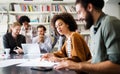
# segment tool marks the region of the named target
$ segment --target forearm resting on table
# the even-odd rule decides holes
[[[93,74],[120,74],[120,65],[112,63],[111,61],[106,61],[104,62],[103,62],[95,64],[86,63],[82,62],[84,63],[79,63],[79,66],[77,63],[75,69],[77,69],[81,71],[82,71]]]

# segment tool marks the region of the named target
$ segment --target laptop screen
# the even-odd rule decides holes
[[[41,54],[40,47],[39,49],[39,44],[35,43],[37,44],[22,44],[22,47],[24,54]]]

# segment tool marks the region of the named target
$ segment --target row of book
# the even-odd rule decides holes
[[[29,17],[31,22],[33,22],[40,23],[38,22],[43,23],[49,23],[51,18],[52,18],[52,16],[43,14],[44,15],[28,15],[28,17]],[[7,22],[11,23],[17,21],[20,17],[22,15],[12,15],[12,14],[8,16],[7,14],[0,14],[0,24],[2,22],[6,22],[7,24]],[[84,21],[78,21],[80,22],[76,21],[79,27],[79,29],[78,27],[79,31],[84,31],[85,30],[84,25]],[[53,15],[55,15],[54,13]],[[8,18],[9,16],[9,20]],[[12,18],[12,19],[11,20],[11,18]]]
[[[28,15],[28,16],[30,19],[30,23],[49,23],[50,21],[50,16],[48,15]],[[16,21],[20,18],[20,15],[10,15],[9,18],[10,16],[9,23],[12,23]]]
[[[75,6],[71,5],[61,5],[55,4],[57,5],[52,5],[52,11],[56,11],[69,12],[75,12],[76,10],[75,11]]]
[[[16,4],[12,3],[11,6],[11,10],[14,11],[21,11],[28,12],[41,11],[50,11],[50,5],[36,5],[28,4],[30,5],[24,4]]]
[[[51,11],[52,8],[52,11],[56,11],[67,12],[76,12],[75,7],[74,5],[58,5],[58,4],[50,6],[51,5],[39,5],[25,4],[18,4],[12,3],[11,6],[11,10],[14,11],[20,11],[29,12],[42,11]]]
[[[30,15],[29,18],[30,18],[30,22],[36,22],[40,23],[38,22],[43,23],[49,23],[50,21],[50,16],[48,15],[44,15],[34,16]]]

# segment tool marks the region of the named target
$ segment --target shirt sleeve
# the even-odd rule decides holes
[[[72,48],[71,55],[72,57],[71,58],[72,60],[77,62],[86,61],[90,59],[91,57],[91,55],[88,47],[86,43],[80,34],[76,33],[74,33],[72,37]]]
[[[58,51],[54,52],[54,55],[58,57],[63,58],[67,57],[66,50],[65,45],[66,47],[66,42],[65,42],[61,49]]]
[[[7,41],[7,36],[5,34],[3,37],[3,44],[4,48],[9,48],[8,39]]]
[[[104,34],[103,37],[104,35],[104,40],[107,51],[108,57],[109,60],[115,63],[119,63],[120,64],[119,60],[120,62],[120,21],[115,18],[113,18],[109,17],[106,21],[106,22],[103,33]]]

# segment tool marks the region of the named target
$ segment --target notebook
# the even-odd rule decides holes
[[[35,43],[37,44],[22,44],[22,47],[24,54],[32,54],[37,55],[35,54],[40,55],[41,54],[40,47],[39,49],[39,44]]]

